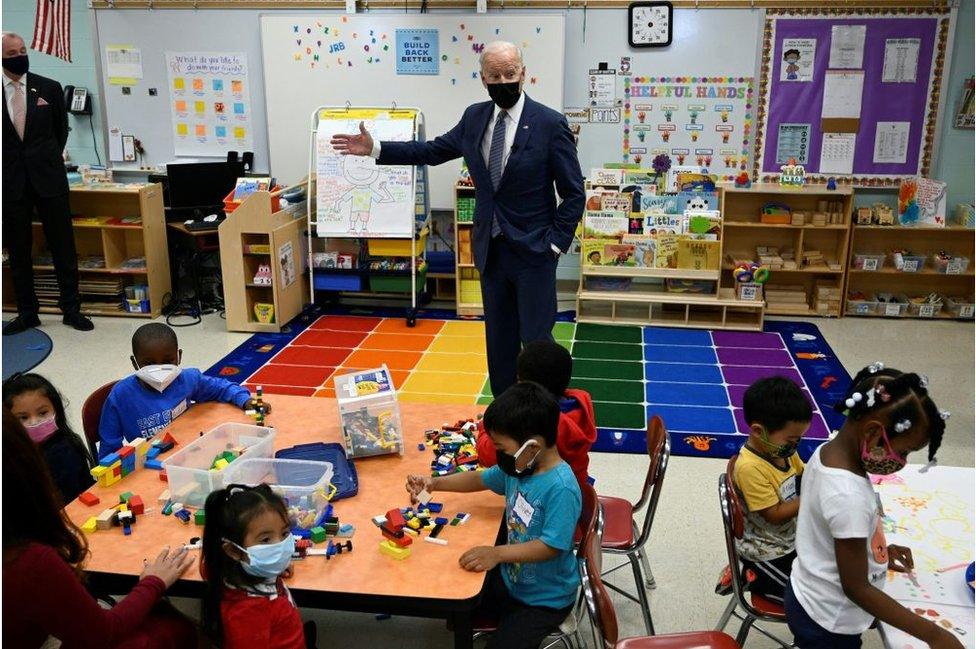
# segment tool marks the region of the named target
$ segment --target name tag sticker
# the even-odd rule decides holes
[[[523,496],[520,492],[517,494],[513,510],[517,518],[527,527],[530,525],[534,513],[534,509]]]
[[[797,475],[791,476],[782,483],[779,490],[781,500],[784,502],[789,502],[797,497]]]

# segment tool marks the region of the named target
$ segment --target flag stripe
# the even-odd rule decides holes
[[[37,6],[35,14],[35,28],[31,48],[57,57],[69,62],[71,61],[71,52],[70,39],[71,29],[70,0],[37,0]]]

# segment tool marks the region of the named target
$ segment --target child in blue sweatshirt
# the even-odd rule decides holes
[[[103,407],[99,427],[101,441],[98,452],[99,459],[116,451],[126,442],[138,437],[151,438],[166,427],[193,403],[216,401],[230,403],[245,410],[254,407],[254,401],[246,388],[223,379],[205,376],[198,368],[180,368],[182,354],[175,332],[167,325],[160,323],[149,323],[138,328],[132,338],[132,361],[136,373],[118,381],[111,391]],[[262,405],[267,413],[271,409],[265,400]]]

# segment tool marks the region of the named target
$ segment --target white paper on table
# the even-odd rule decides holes
[[[876,128],[873,159],[873,163],[889,163],[902,164],[906,163],[911,122],[878,122]]]
[[[865,75],[863,71],[827,70],[825,77],[821,118],[841,118],[860,119],[861,110],[863,85]]]
[[[123,161],[123,156],[122,135],[120,127],[114,126],[109,128],[109,160],[119,162]]]
[[[834,25],[832,29],[829,63],[829,68],[859,69],[863,67],[863,55],[866,33],[866,25]]]
[[[917,38],[904,38],[900,39],[886,39],[885,44],[884,59],[882,75],[882,83],[914,83],[917,79],[917,71],[921,40]]]
[[[798,38],[796,39],[783,39],[781,55],[782,58],[780,80],[784,82],[810,82],[814,73],[814,65],[817,39],[809,38]]]
[[[900,602],[908,603],[913,602],[923,603],[927,607],[931,605],[940,604],[974,608],[974,597],[966,582],[964,568],[942,573],[931,573],[916,571],[913,576],[889,570],[884,588],[885,593]]]
[[[779,125],[776,152],[776,163],[780,165],[788,164],[791,159],[795,159],[798,164],[804,165],[808,164],[811,125],[807,123],[783,123]]]
[[[143,72],[141,49],[126,45],[106,45],[106,69],[105,74],[109,78],[143,79]]]
[[[848,175],[852,173],[855,150],[856,133],[823,133],[819,171],[822,174],[833,174]]]

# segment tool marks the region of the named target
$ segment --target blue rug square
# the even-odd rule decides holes
[[[658,381],[667,382],[674,381],[692,383],[723,384],[723,377],[721,368],[717,365],[649,362],[645,366],[645,378],[649,381]]]
[[[691,405],[715,407],[726,407],[730,405],[728,392],[724,386],[711,384],[668,382],[650,382],[645,384],[646,401],[650,404],[662,404]]]
[[[693,346],[712,346],[712,339],[709,331],[653,327],[644,327],[644,343],[649,344]]]
[[[689,407],[679,406],[651,405],[647,407],[648,420],[654,415],[660,416],[665,423],[668,430],[678,432],[711,433],[736,433],[737,429],[732,410],[727,408]]]
[[[644,361],[687,363],[712,364],[717,364],[715,350],[710,347],[676,346],[655,345],[645,345],[644,350]]]

